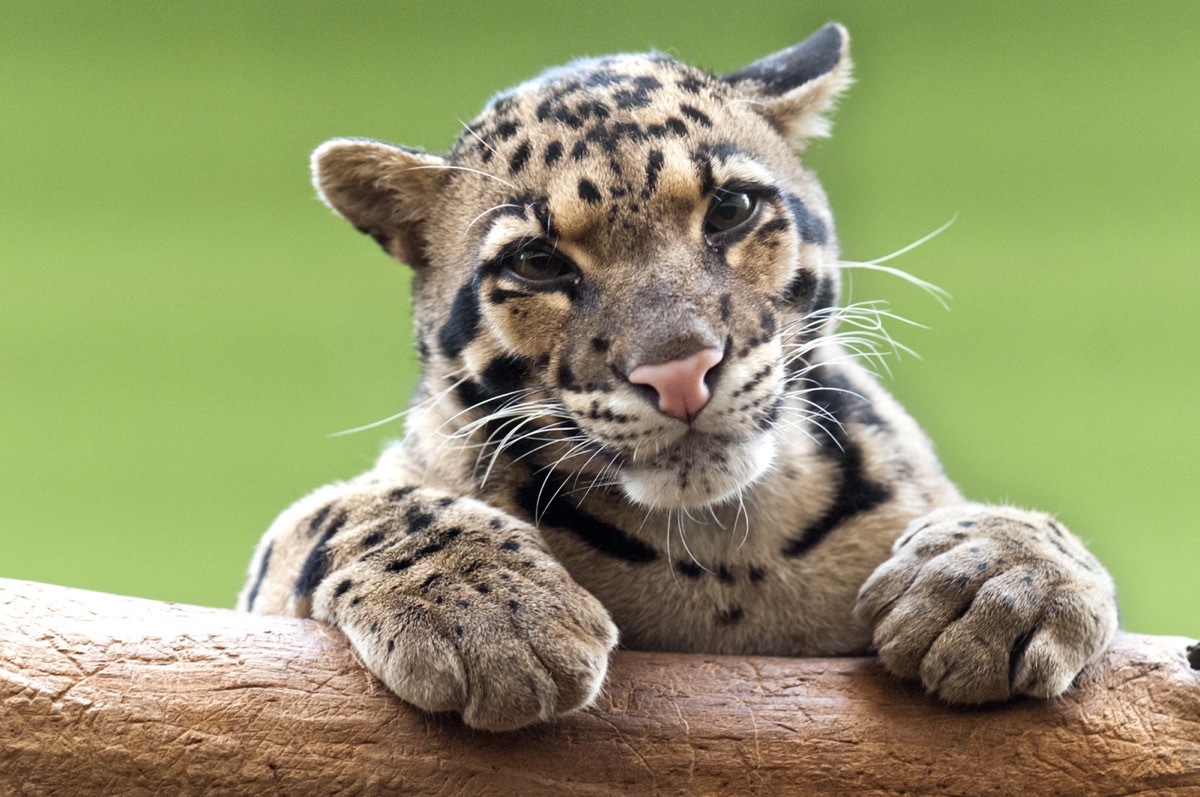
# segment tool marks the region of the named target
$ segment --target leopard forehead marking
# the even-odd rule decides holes
[[[514,198],[528,203],[542,197],[548,202],[559,231],[580,236],[591,224],[619,225],[629,231],[658,195],[690,202],[709,194],[715,186],[710,160],[715,154],[727,159],[738,153],[729,127],[750,128],[764,124],[738,102],[731,87],[704,73],[663,56],[628,55],[578,61],[552,70],[494,98],[481,115],[468,125],[451,152],[451,161],[498,176],[519,190]]]

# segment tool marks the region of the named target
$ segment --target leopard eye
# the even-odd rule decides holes
[[[717,236],[734,229],[743,224],[752,216],[757,206],[757,198],[745,193],[728,191],[719,191],[712,201],[705,219],[704,234],[709,237]]]
[[[505,271],[523,280],[533,283],[549,283],[573,276],[575,272],[574,266],[567,260],[551,253],[536,249],[530,249],[514,253],[505,258],[503,265]]]

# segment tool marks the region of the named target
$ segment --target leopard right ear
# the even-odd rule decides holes
[[[313,180],[322,201],[362,232],[374,238],[386,252],[401,261],[415,267],[425,266],[426,260],[426,229],[431,201],[443,188],[446,174],[445,161],[438,156],[373,140],[347,138],[328,141],[315,150],[312,157]]]
[[[738,88],[782,134],[791,139],[799,146],[805,138],[828,136],[830,125],[825,115],[852,81],[849,51],[849,34],[842,25],[830,22],[798,44],[763,58],[733,73],[724,76],[724,80]]]

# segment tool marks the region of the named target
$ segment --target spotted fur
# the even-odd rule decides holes
[[[661,55],[624,55],[573,62],[495,97],[444,157],[368,140],[332,140],[314,153],[315,182],[327,204],[413,270],[416,332],[425,374],[404,437],[363,477],[322,488],[287,511],[267,530],[240,601],[245,609],[316,617],[342,628],[373,672],[405,700],[430,711],[458,710],[471,726],[514,728],[586,705],[597,693],[617,637],[630,648],[801,656],[878,652],[886,666],[950,702],[979,703],[1022,694],[1056,696],[1106,647],[1117,624],[1112,582],[1078,541],[1046,514],[966,503],[944,475],[922,431],[849,355],[864,309],[839,307],[838,247],[828,201],[814,174],[798,159],[808,138],[828,133],[824,113],[849,83],[848,34],[832,23],[801,43],[729,75],[712,75]],[[694,391],[706,400],[698,414],[670,414],[636,369],[690,361],[699,351],[716,360]]]

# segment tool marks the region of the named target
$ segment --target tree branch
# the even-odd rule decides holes
[[[619,652],[598,707],[533,729],[501,735],[470,731],[453,717],[425,715],[399,702],[365,671],[339,633],[315,622],[169,604],[0,578],[0,792],[46,794],[375,793],[608,795],[613,793],[722,794],[815,792],[981,794],[1048,793],[1125,794],[1140,791],[1200,794],[1200,675],[1188,665],[1185,639],[1122,634],[1103,662],[1085,672],[1076,691],[1054,702],[1028,701],[974,710],[947,708],[886,674],[873,658],[791,659]]]

